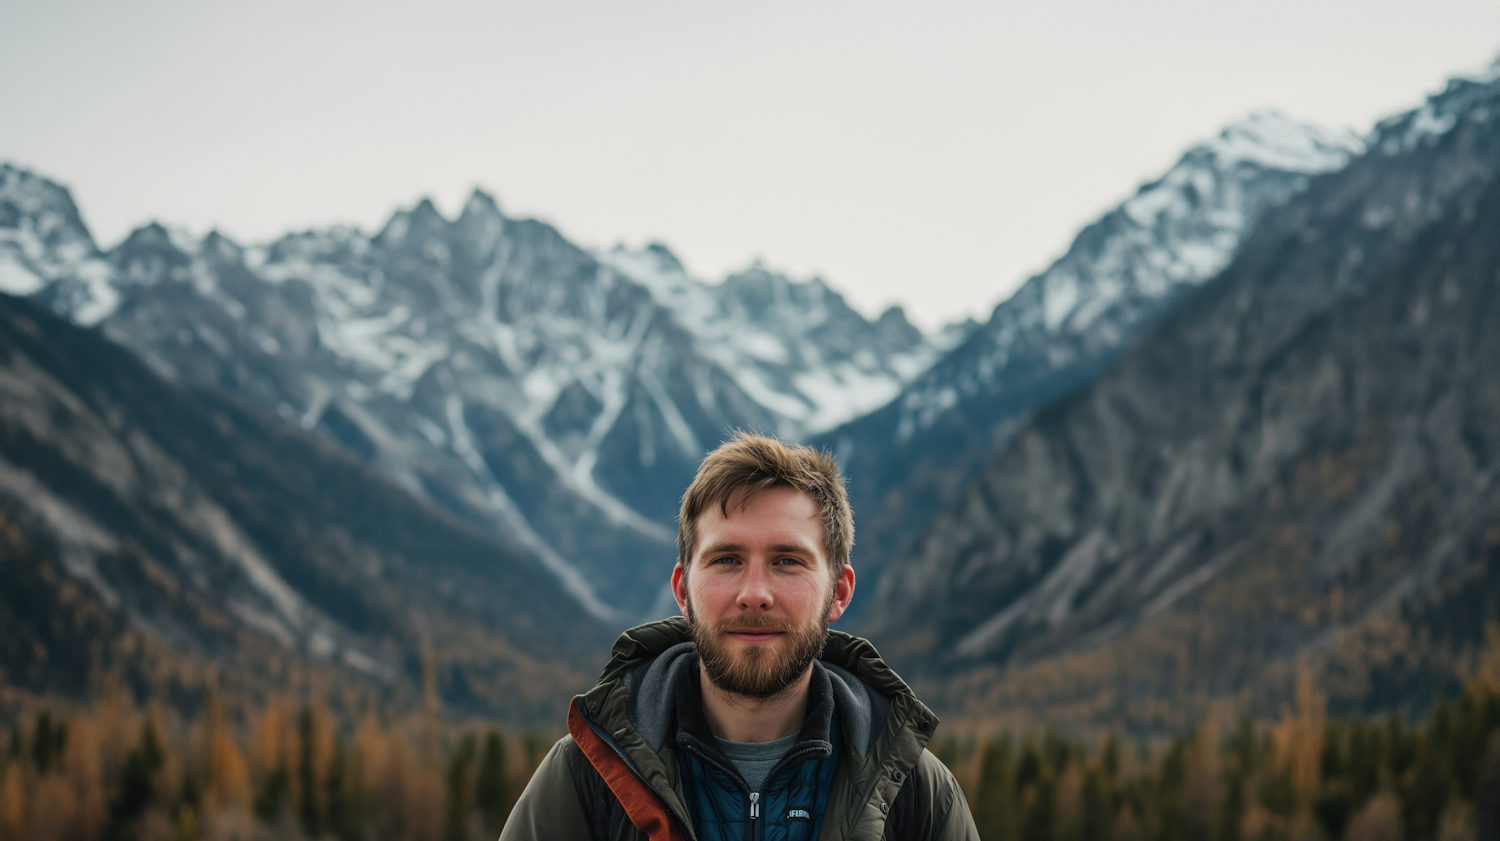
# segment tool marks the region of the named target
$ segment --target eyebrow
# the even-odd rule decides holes
[[[722,553],[745,552],[747,548],[743,544],[731,543],[719,543],[705,548],[700,555],[705,558]],[[804,555],[813,554],[812,550],[803,545],[788,543],[783,543],[768,547],[769,551],[776,554],[799,554]]]

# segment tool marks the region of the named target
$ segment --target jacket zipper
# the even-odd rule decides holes
[[[726,768],[720,763],[688,743],[686,747],[701,760],[711,765],[738,783],[747,794],[749,800],[750,836],[751,841],[760,841],[763,837],[761,816],[760,793],[752,791],[738,771]],[[783,767],[796,758],[809,754],[823,752],[821,747],[813,746],[787,753],[767,774],[761,784],[763,789]]]
[[[691,743],[683,745],[702,761],[714,767],[740,785],[747,795],[749,802],[749,817],[750,821],[748,833],[749,841],[759,841],[760,794],[751,790],[741,775],[734,769],[727,768],[716,760],[697,749]]]
[[[793,760],[805,755],[822,752],[822,747],[810,747],[787,753],[767,774],[761,783],[764,789],[775,776],[780,771]],[[762,841],[763,831],[756,834],[755,841]],[[759,811],[758,806],[753,805],[752,818]],[[760,822],[759,828],[763,830],[764,822]],[[757,796],[752,795],[752,805]]]
[[[656,793],[654,788],[645,779],[635,764],[621,748],[592,719],[584,710],[580,710],[581,716],[595,734],[616,753],[630,771],[649,789]],[[674,810],[671,805],[663,799],[663,803],[684,828],[689,839],[697,841],[696,836],[690,823]],[[662,797],[657,792],[658,798]]]

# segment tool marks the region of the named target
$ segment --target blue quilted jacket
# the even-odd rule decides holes
[[[817,838],[838,762],[840,743],[832,685],[827,670],[820,664],[814,667],[808,715],[796,743],[765,777],[758,791],[752,791],[731,761],[720,752],[702,717],[697,680],[686,680],[678,689],[678,759],[683,768],[683,784],[696,837],[702,841],[810,841]]]

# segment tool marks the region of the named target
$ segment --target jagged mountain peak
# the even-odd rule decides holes
[[[465,217],[473,216],[498,217],[503,216],[496,198],[482,188],[476,187],[471,193],[460,214],[459,221],[463,221]]]
[[[77,322],[92,326],[116,308],[119,298],[111,284],[112,271],[95,243],[66,187],[9,163],[0,163],[0,291],[18,295],[41,295],[55,308],[69,312]]]
[[[1410,151],[1419,145],[1435,143],[1465,119],[1485,122],[1495,118],[1489,103],[1500,83],[1500,56],[1495,65],[1476,73],[1458,75],[1449,79],[1442,90],[1432,95],[1419,107],[1393,116],[1378,123],[1371,134],[1369,145],[1387,156],[1393,156]]]
[[[124,279],[134,283],[153,282],[159,279],[161,271],[185,267],[192,263],[193,257],[200,249],[202,242],[186,231],[169,227],[157,221],[152,221],[134,230],[117,246],[109,252],[109,258],[123,273]]]
[[[328,228],[303,231],[284,235],[266,246],[256,246],[247,250],[247,262],[254,264],[282,262],[298,260],[310,263],[325,262],[340,262],[356,259],[368,251],[371,240],[361,231],[354,226],[333,226]]]
[[[39,244],[53,250],[65,249],[77,256],[97,255],[98,249],[67,189],[61,185],[9,163],[0,163],[0,229],[20,233],[25,230],[40,240]]]
[[[212,229],[202,240],[202,249],[204,253],[220,260],[235,262],[243,259],[244,248],[233,240],[216,229]]]
[[[758,261],[744,269],[727,276],[716,288],[721,299],[759,310],[777,306],[793,306],[809,303],[819,304],[836,301],[835,305],[847,309],[843,296],[833,290],[818,276],[799,281]]]
[[[167,249],[182,254],[187,254],[196,250],[197,242],[193,236],[185,230],[171,228],[159,221],[151,221],[132,230],[114,251]]]
[[[397,210],[379,233],[374,239],[376,243],[386,247],[399,247],[413,241],[419,242],[443,236],[450,223],[443,217],[430,198],[424,197],[413,208]]]
[[[879,315],[876,321],[877,327],[884,332],[901,341],[912,343],[922,340],[922,332],[909,321],[903,306],[898,304],[890,306]]]
[[[167,279],[182,280],[187,278],[201,242],[186,231],[171,228],[159,222],[154,221],[135,229],[117,246],[108,253],[107,259],[114,266],[117,287],[135,286],[139,287],[150,286]]]
[[[1254,112],[1224,127],[1216,137],[1200,146],[1215,156],[1222,166],[1233,166],[1242,163],[1292,172],[1316,173],[1338,168],[1345,164],[1350,156],[1363,151],[1363,143],[1354,132],[1328,128],[1296,120],[1275,109],[1267,109]]]
[[[1026,284],[1034,288],[996,307],[992,325],[1033,297],[1040,299],[1040,318],[1046,330],[1077,334],[1090,329],[1099,318],[1133,299],[1162,299],[1182,286],[1202,282],[1225,265],[1260,214],[1306,187],[1305,176],[1338,169],[1365,148],[1354,134],[1298,122],[1277,111],[1258,111],[1225,127],[1214,139],[1191,147],[1163,177],[1145,185],[1118,208],[1085,229],[1062,259]]]
[[[666,244],[659,241],[651,241],[645,247],[644,251],[654,259],[662,270],[683,274],[687,274],[684,265],[676,254]]]

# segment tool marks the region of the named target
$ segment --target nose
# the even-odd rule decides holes
[[[741,610],[768,610],[774,605],[774,599],[771,587],[771,576],[765,565],[758,563],[748,563],[741,584],[738,601]]]

